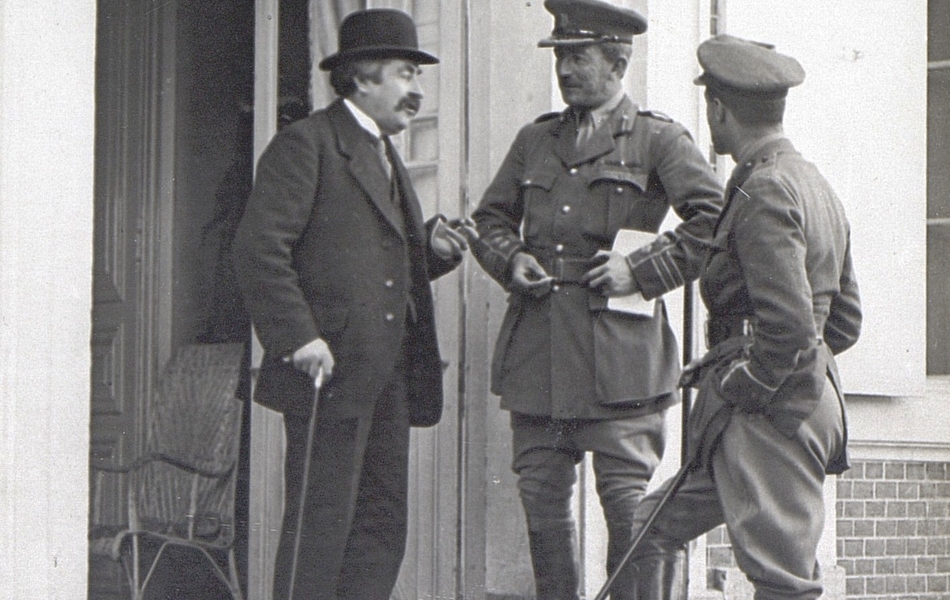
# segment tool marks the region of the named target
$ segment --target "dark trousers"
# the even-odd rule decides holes
[[[400,361],[377,402],[373,414],[365,417],[338,419],[319,410],[312,452],[308,488],[305,495],[303,523],[294,584],[294,600],[338,599],[369,600],[388,600],[397,578],[406,543],[409,427],[406,399],[406,373],[404,361]],[[285,472],[285,512],[275,568],[274,600],[290,599],[290,585],[305,453],[309,424],[306,418],[285,415],[286,449]]]

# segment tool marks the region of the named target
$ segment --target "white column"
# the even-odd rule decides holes
[[[0,599],[40,598],[71,599],[85,597],[87,584],[87,546],[91,281],[92,265],[95,3],[0,2],[0,216],[0,557]]]
[[[283,456],[284,439],[282,415],[252,402],[251,421],[249,518],[248,600],[266,600],[271,598],[274,566],[283,512]],[[255,163],[276,131],[278,96],[277,76],[278,64],[279,0],[257,0],[255,16],[255,89],[254,153]],[[252,355],[252,368],[256,376],[263,352],[255,337]]]

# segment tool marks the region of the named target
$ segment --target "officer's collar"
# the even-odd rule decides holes
[[[737,165],[751,166],[757,160],[770,153],[771,149],[776,143],[787,139],[783,132],[776,132],[757,139],[752,142],[745,148],[741,151],[735,161]]]
[[[600,120],[597,126],[597,130],[612,123],[619,123],[619,125],[613,125],[616,134],[631,129],[637,113],[638,108],[626,94],[621,90],[615,97],[600,107],[594,110],[596,119],[600,114]],[[572,125],[575,132],[580,124],[580,120],[585,111],[569,106],[560,113],[558,120],[561,126]]]

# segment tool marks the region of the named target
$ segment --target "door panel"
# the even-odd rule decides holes
[[[156,293],[167,266],[159,249],[160,232],[166,230],[160,192],[162,188],[160,134],[162,85],[160,77],[165,48],[160,42],[168,32],[166,19],[174,13],[174,4],[132,3],[121,0],[102,0],[98,3],[94,239],[91,392],[91,462],[119,464],[138,454],[143,445],[147,404],[140,399],[147,398],[163,335],[159,335],[163,304]],[[122,572],[114,562],[94,557],[90,560],[89,589],[90,598],[121,597],[126,586]],[[125,490],[113,489],[104,493],[102,510],[117,517],[125,513]]]

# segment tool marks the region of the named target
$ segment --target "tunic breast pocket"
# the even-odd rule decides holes
[[[649,223],[644,223],[641,214],[647,204],[647,189],[649,173],[641,168],[618,165],[605,165],[596,169],[590,181],[591,195],[602,199],[605,209],[604,235],[611,238],[619,228],[649,228]]]
[[[549,171],[541,170],[532,170],[527,172],[521,183],[521,191],[523,203],[523,228],[525,240],[530,243],[531,238],[551,229],[553,221],[553,212],[547,208],[550,203],[550,194],[558,174]]]

